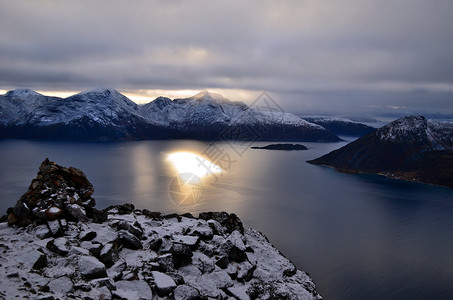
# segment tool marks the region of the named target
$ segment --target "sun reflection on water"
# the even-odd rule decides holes
[[[218,166],[204,157],[194,153],[190,152],[183,151],[179,151],[168,154],[167,159],[172,165],[178,174],[189,173],[194,174],[200,178],[205,177],[213,174],[220,173],[224,170]]]

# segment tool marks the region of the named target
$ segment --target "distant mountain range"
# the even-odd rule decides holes
[[[189,98],[172,100],[168,98],[160,97],[145,105],[138,105],[114,89],[103,89],[87,91],[65,98],[45,96],[29,89],[21,89],[8,92],[0,97],[0,137],[9,138],[76,140],[116,140],[188,138],[193,139],[221,139],[299,141],[330,142],[339,141],[338,136],[319,125],[306,121],[291,113],[271,113],[250,107],[244,103],[230,101],[219,95],[205,91]]]
[[[362,136],[367,134],[377,129],[376,128],[351,120],[347,118],[342,118],[322,117],[302,116],[301,118],[307,121],[321,126],[325,128],[333,133],[338,135],[355,136]]]
[[[453,187],[453,123],[428,120],[422,116],[407,116],[399,119],[379,129],[360,138],[341,148],[309,162],[310,163],[330,166],[344,172],[352,172],[375,173],[397,178]]]

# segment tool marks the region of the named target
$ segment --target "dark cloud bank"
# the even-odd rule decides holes
[[[0,0],[0,89],[26,87],[43,90],[81,90],[96,87],[113,87],[121,90],[150,89],[240,89],[257,91],[266,90],[276,97],[283,106],[294,111],[307,112],[328,111],[346,113],[352,111],[414,113],[418,112],[453,114],[453,17],[453,2],[449,0],[409,0],[391,1],[381,0],[309,1],[103,1],[12,1]]]

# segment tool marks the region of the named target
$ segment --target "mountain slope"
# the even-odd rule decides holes
[[[3,124],[5,128],[2,132],[2,137],[15,138],[84,140],[113,140],[147,138],[162,138],[174,135],[173,131],[151,123],[141,116],[139,106],[115,90],[111,89],[102,89],[83,92],[65,99],[56,97],[46,97],[36,93],[28,93],[26,98],[19,97],[12,99],[21,109],[11,110],[11,100],[5,95],[0,97],[0,102],[6,109],[2,111],[6,115],[13,115],[15,118],[4,118],[8,121]],[[14,90],[12,94],[18,94]]]
[[[338,135],[357,136],[363,136],[377,129],[376,128],[357,122],[344,118],[315,117],[300,117],[309,122],[320,125],[333,133]]]
[[[249,107],[244,102],[230,101],[219,95],[204,91],[190,98],[172,100],[161,97],[143,106],[142,110],[145,117],[163,126],[169,126],[185,132],[187,136],[192,138],[229,139],[227,135],[232,131],[241,132],[241,139],[270,140],[330,141],[339,141],[339,138],[321,126],[306,121],[290,113],[270,113]]]
[[[442,185],[453,186],[453,154],[453,124],[429,120],[421,116],[409,116],[397,120],[343,147],[314,160],[308,163],[331,166],[341,171],[352,172],[381,173],[401,178]]]
[[[46,103],[59,98],[45,96],[29,89],[18,89],[16,90],[10,91],[3,95],[0,95],[0,124],[5,125],[19,122],[28,114],[34,110],[38,107]]]

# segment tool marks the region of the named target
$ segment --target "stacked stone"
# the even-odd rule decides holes
[[[31,224],[38,225],[62,219],[87,222],[90,217],[96,221],[101,221],[105,218],[94,208],[95,204],[95,200],[91,197],[94,191],[93,185],[89,181],[84,173],[79,169],[72,167],[67,168],[45,159],[42,163],[36,178],[32,180],[28,190],[17,202],[15,206],[7,210],[7,220],[10,225],[17,225],[23,227]]]

